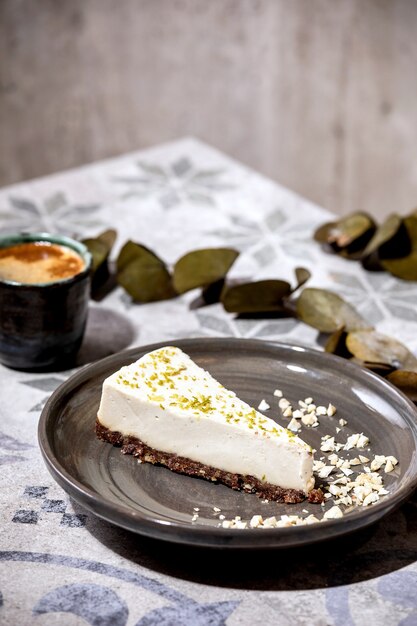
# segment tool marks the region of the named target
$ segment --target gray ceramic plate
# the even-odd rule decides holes
[[[250,340],[205,338],[169,342],[185,350],[193,359],[244,400],[256,407],[263,397],[271,406],[268,416],[275,417],[280,413],[273,392],[278,386],[292,402],[312,395],[318,404],[333,403],[339,409],[336,417],[322,417],[317,429],[303,428],[302,437],[316,449],[320,448],[320,437],[324,434],[336,434],[337,418],[344,417],[349,423],[337,437],[341,441],[354,432],[363,432],[370,437],[373,454],[393,455],[401,461],[395,472],[386,476],[386,485],[391,493],[372,506],[357,508],[340,519],[312,525],[277,529],[222,529],[212,507],[218,507],[228,520],[239,514],[245,520],[256,514],[264,515],[301,514],[305,508],[321,517],[321,505],[263,503],[254,495],[240,493],[223,486],[176,474],[165,468],[139,463],[131,456],[123,456],[118,449],[95,438],[94,426],[103,380],[111,373],[164,344],[156,344],[119,353],[88,366],[71,377],[50,398],[42,413],[39,426],[39,442],[46,463],[54,478],[75,500],[96,515],[128,530],[161,539],[204,546],[233,547],[287,547],[307,544],[342,535],[373,523],[392,510],[408,497],[417,484],[417,432],[415,408],[405,397],[386,381],[370,372],[339,358],[301,347]],[[191,521],[194,506],[200,508],[198,521]],[[285,418],[279,418],[280,424],[289,423]]]

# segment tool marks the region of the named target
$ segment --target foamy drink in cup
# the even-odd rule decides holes
[[[90,287],[91,256],[85,246],[75,240],[62,236],[43,233],[30,233],[0,238],[0,361],[7,366],[19,369],[32,370],[55,369],[73,364],[84,333],[87,316]]]

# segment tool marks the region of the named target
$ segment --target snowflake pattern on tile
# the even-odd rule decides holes
[[[224,180],[224,168],[212,169],[198,169],[190,158],[183,155],[166,167],[146,161],[140,160],[135,163],[138,173],[130,175],[120,175],[114,177],[114,181],[127,186],[127,190],[122,194],[125,198],[135,196],[142,198],[156,196],[160,205],[165,209],[171,209],[184,202],[197,205],[203,205],[216,206],[216,194],[232,189],[233,185]]]
[[[100,204],[69,204],[63,192],[57,192],[42,201],[36,201],[23,196],[11,194],[5,198],[1,198],[2,202],[8,203],[4,209],[0,211],[0,220],[4,223],[3,234],[25,231],[30,231],[56,233],[67,235],[73,237],[81,237],[87,228],[101,228],[103,224],[97,214],[100,209]]]
[[[399,280],[384,272],[370,272],[366,274],[354,273],[344,273],[330,271],[328,275],[347,300],[353,304],[366,320],[375,325],[389,317],[403,319],[404,321],[417,323],[417,310],[415,304],[417,300],[417,285]]]

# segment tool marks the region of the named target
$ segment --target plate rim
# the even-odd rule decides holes
[[[48,421],[52,415],[51,410],[60,397],[64,397],[80,384],[95,378],[99,374],[94,370],[103,369],[116,358],[128,364],[130,358],[140,358],[141,354],[169,345],[177,346],[186,352],[188,346],[202,347],[215,343],[240,345],[246,348],[303,352],[343,366],[356,375],[361,374],[377,384],[382,385],[408,408],[410,416],[400,415],[413,436],[414,453],[417,457],[417,407],[397,388],[384,378],[366,368],[335,355],[300,344],[248,338],[222,337],[197,337],[181,339],[170,339],[149,344],[136,346],[110,355],[87,365],[75,372],[52,393],[41,412],[38,425],[38,442],[43,459],[54,480],[78,502],[96,516],[124,529],[150,537],[184,544],[208,547],[258,548],[288,548],[312,544],[362,529],[376,522],[403,503],[417,486],[417,458],[414,460],[414,471],[408,482],[386,499],[363,510],[359,509],[342,518],[329,520],[324,524],[314,524],[314,529],[322,528],[322,532],[315,532],[312,537],[305,538],[307,526],[265,529],[255,535],[254,529],[228,529],[214,526],[194,525],[177,521],[151,520],[141,516],[140,512],[108,500],[72,476],[65,468],[55,454],[50,443],[47,431]],[[360,519],[360,524],[356,527],[354,522]],[[105,509],[105,515],[96,508]],[[254,542],[255,537],[263,540]]]

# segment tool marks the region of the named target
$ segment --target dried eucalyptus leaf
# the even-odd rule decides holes
[[[353,250],[351,246],[354,246],[354,244],[345,248],[336,250],[338,251],[336,252],[342,257],[349,260],[359,260],[362,258],[362,254],[363,246],[361,245],[357,247],[355,241],[355,247]]]
[[[297,301],[296,307],[297,315],[299,319],[322,332],[332,333],[344,327],[348,331],[359,329],[369,328],[369,326],[350,304],[345,301],[335,293],[327,290],[314,288],[305,288],[300,295]]]
[[[117,236],[116,231],[111,229],[105,231],[95,238],[87,238],[81,241],[88,249],[92,256],[92,270],[93,274],[97,271],[100,266],[107,260]]]
[[[296,281],[297,279],[297,284],[293,292],[297,290],[302,286],[309,280],[311,276],[311,272],[307,269],[302,267],[298,267],[295,269]]]
[[[324,224],[317,229],[314,234],[314,240],[320,243],[327,244],[329,243],[330,233],[336,226],[338,222],[330,222]]]
[[[375,229],[375,224],[372,218],[368,215],[364,213],[354,213],[343,218],[337,222],[333,227],[329,229],[329,238],[328,240],[330,244],[335,244],[340,248],[345,248],[349,246],[354,242],[366,236],[370,239],[372,236]]]
[[[403,258],[393,258],[381,260],[381,264],[388,272],[401,279],[410,281],[417,280],[417,214],[412,214],[402,220],[406,230],[411,251],[407,256],[404,256],[405,248],[401,251],[399,251],[399,256]]]
[[[385,259],[381,260],[382,267],[394,276],[407,281],[417,281],[417,250],[403,258],[393,259]]]
[[[411,242],[413,250],[417,250],[417,213],[412,213],[412,214],[404,218],[404,224]]]
[[[413,248],[411,239],[406,227],[404,220],[401,220],[398,230],[390,240],[380,246],[378,253],[379,259],[396,259],[408,256],[412,252]]]
[[[376,227],[372,218],[365,213],[358,212],[347,216],[336,222],[327,223],[321,226],[314,234],[314,239],[319,242],[328,244],[331,248],[342,256],[350,259],[361,258],[362,251],[369,242],[373,235]]]
[[[380,375],[381,376],[385,377],[393,371],[395,370],[395,367],[389,364],[385,363],[364,362],[359,359],[356,359],[358,363],[364,367]]]
[[[81,242],[86,246],[90,253],[92,257],[92,273],[94,274],[98,269],[105,261],[108,257],[109,251],[105,243],[104,243],[97,238],[96,239],[90,238],[92,239],[85,239]]]
[[[382,248],[396,236],[402,224],[402,220],[398,215],[394,214],[388,217],[382,224],[378,226],[374,234],[363,252],[363,256],[366,257]],[[382,254],[380,258],[384,258]]]
[[[209,285],[203,289],[202,294],[202,298],[205,305],[213,304],[219,302],[221,296],[222,290],[223,292],[225,282],[224,278],[223,278]]]
[[[403,370],[396,370],[388,375],[387,378],[391,383],[397,387],[414,402],[417,402],[417,372],[413,371]]]
[[[369,271],[376,272],[385,271],[381,264],[381,260],[377,251],[367,256],[361,256],[361,259],[363,268]]]
[[[398,368],[409,367],[417,364],[417,360],[411,352],[400,342],[388,336],[381,334],[374,330],[360,330],[362,331],[350,332],[347,337],[346,342],[348,350],[357,358],[364,362],[386,364]]]
[[[99,235],[97,238],[99,240],[106,245],[109,251],[110,252],[116,240],[117,236],[117,234],[116,230],[112,229],[108,229]]]
[[[149,249],[132,241],[128,241],[123,247],[117,260],[117,281],[129,294],[133,300],[144,303],[161,300],[173,297],[176,293],[172,285],[171,277],[163,261]]]
[[[241,284],[226,288],[222,293],[221,300],[226,311],[236,313],[260,313],[281,312],[286,308],[282,300],[291,294],[291,287],[288,282],[279,280],[264,280],[254,282]]]
[[[205,287],[224,278],[238,256],[239,252],[233,249],[227,248],[211,248],[198,250],[189,253],[180,258],[175,265],[173,275],[173,281],[175,289],[179,293],[183,293],[192,289],[200,287]]]
[[[351,354],[349,352],[346,347],[346,341],[347,333],[343,327],[331,334],[327,341],[325,345],[325,351],[346,358],[350,358]]]

